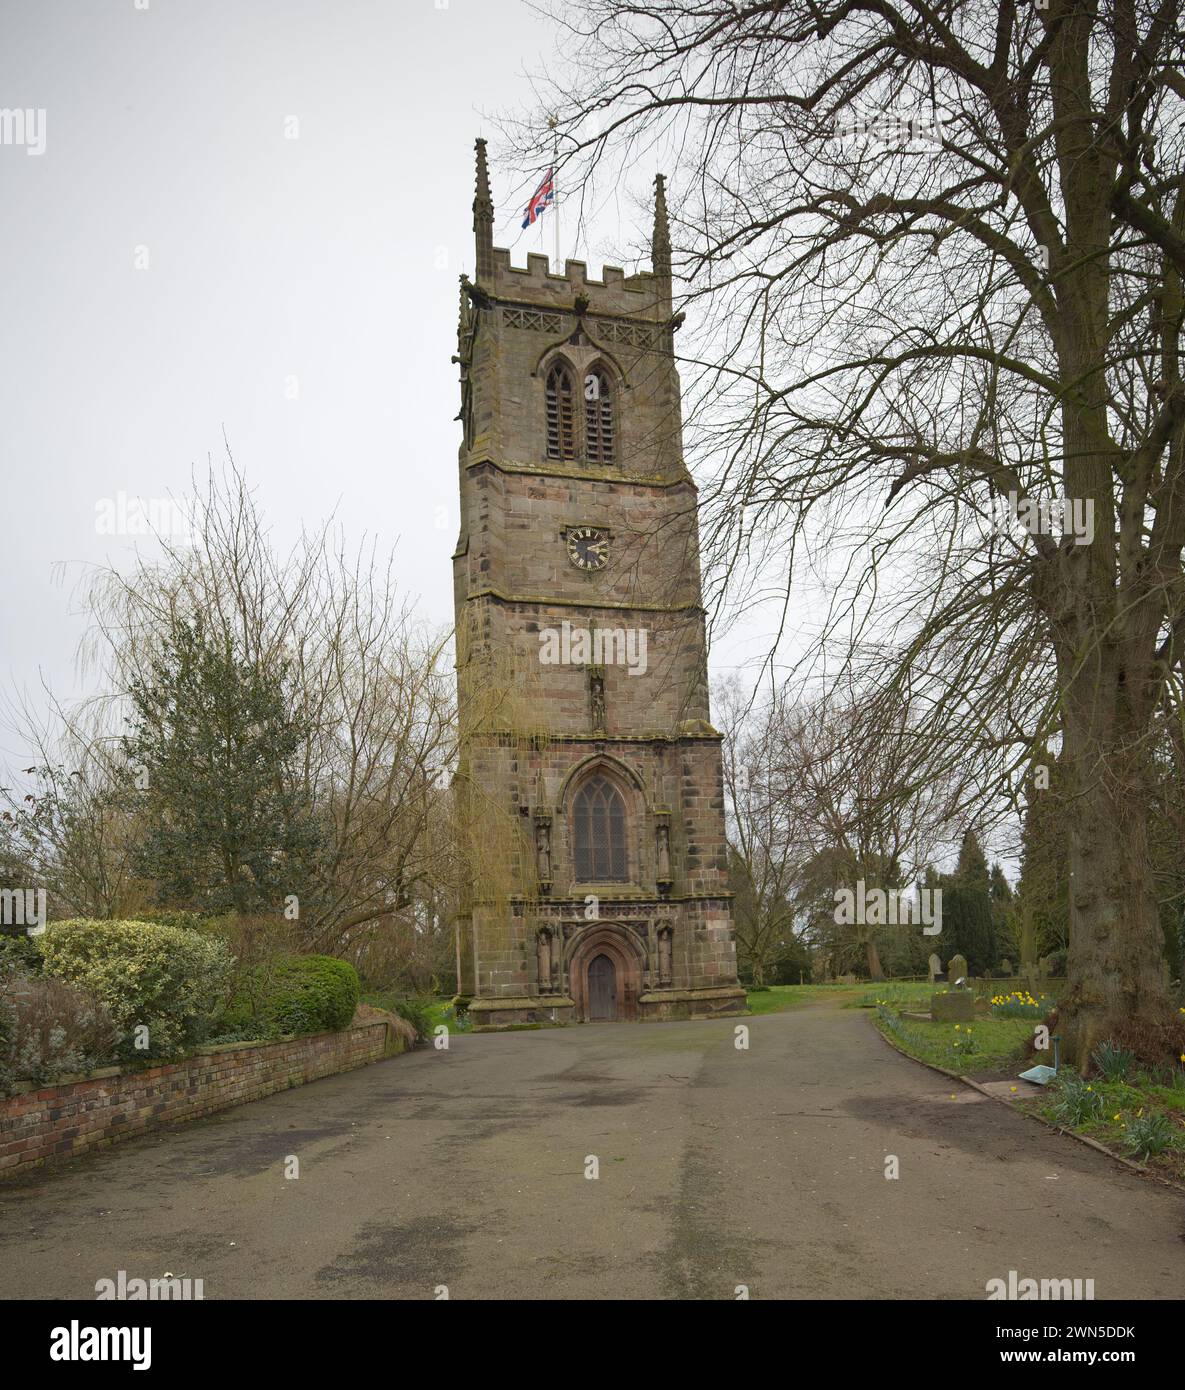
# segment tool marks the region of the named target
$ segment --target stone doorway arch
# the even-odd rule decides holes
[[[607,987],[613,991],[612,1017],[619,1021],[636,1021],[638,1017],[638,999],[642,989],[644,961],[640,946],[629,930],[613,923],[596,923],[582,930],[571,943],[568,971],[576,1021],[610,1021],[603,1016]],[[595,971],[590,983],[590,970]],[[611,968],[612,980],[607,978]]]

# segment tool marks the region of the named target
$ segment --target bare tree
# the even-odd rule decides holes
[[[153,662],[178,625],[199,617],[204,632],[240,660],[270,671],[283,667],[307,731],[299,747],[291,790],[320,827],[322,841],[312,878],[290,889],[299,899],[301,936],[312,949],[344,950],[361,928],[414,916],[424,885],[447,879],[450,847],[435,805],[454,757],[455,735],[451,672],[445,668],[450,636],[425,630],[396,589],[390,559],[381,563],[373,547],[348,554],[329,525],[302,536],[287,556],[277,555],[254,497],[232,460],[221,473],[211,469],[195,508],[191,541],[161,536],[158,560],[138,559],[127,573],[110,566],[91,572],[80,592],[92,623],[82,654],[84,669],[97,677],[101,690],[75,718],[115,736],[127,714],[129,691],[152,680]],[[116,870],[92,848],[76,843],[70,851],[58,838],[43,845],[64,874],[109,878]],[[103,916],[112,910],[115,888],[103,882],[72,899]],[[92,841],[104,825],[101,798],[97,789],[88,812]],[[24,741],[38,745],[30,721],[24,720]],[[103,745],[94,742],[90,756],[97,759]]]
[[[754,986],[767,984],[767,973],[785,953],[795,933],[794,895],[803,859],[803,846],[792,819],[781,782],[777,748],[773,735],[779,718],[776,708],[764,705],[754,708],[739,681],[734,679],[715,694],[714,719],[722,735],[722,759],[733,898],[733,918],[740,966],[749,968]]]
[[[1060,1018],[1071,1056],[1083,1063],[1097,1039],[1136,1017],[1160,1026],[1168,1016],[1167,984],[1147,842],[1152,725],[1185,640],[1185,390],[1179,369],[1185,263],[1185,44],[1179,0],[1050,0],[1047,9],[1014,0],[776,0],[772,3],[592,0],[562,14],[570,60],[536,108],[556,115],[554,133],[532,117],[508,133],[535,160],[558,138],[566,185],[587,187],[659,152],[676,169],[674,257],[703,326],[693,349],[692,442],[711,456],[706,500],[714,573],[751,595],[817,577],[829,604],[813,653],[827,678],[853,682],[864,705],[907,705],[931,770],[977,765],[979,801],[1014,785],[1054,740],[1066,775],[1071,920],[1069,980]],[[1064,501],[1076,525],[1058,525],[1048,512]]]
[[[53,916],[125,917],[147,904],[149,887],[135,876],[135,857],[143,826],[133,798],[127,793],[135,778],[120,757],[118,739],[94,705],[68,710],[47,693],[49,704],[41,710],[28,699],[8,701],[3,722],[20,747],[20,762],[32,760],[31,765],[10,769],[0,792],[1,815],[11,861],[18,866],[24,887],[44,887]]]
[[[872,717],[858,705],[819,700],[783,710],[774,738],[772,759],[787,819],[795,826],[805,851],[796,891],[796,907],[809,923],[812,938],[830,953],[859,951],[872,979],[883,978],[880,950],[886,923],[856,919],[837,930],[835,893],[838,888],[854,892],[858,883],[895,896],[908,891],[953,837],[966,787],[949,770],[934,776],[922,762],[927,740],[915,738],[906,710],[900,709],[895,721],[881,721],[874,706]],[[891,930],[923,933],[920,919]]]

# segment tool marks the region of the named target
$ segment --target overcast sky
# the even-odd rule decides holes
[[[97,509],[107,499],[184,497],[192,465],[221,454],[223,430],[283,544],[336,509],[350,540],[377,533],[381,551],[397,543],[397,571],[429,622],[452,623],[450,555],[457,535],[458,390],[454,354],[459,272],[472,270],[473,138],[496,133],[484,116],[531,101],[528,73],[544,65],[554,45],[550,28],[516,0],[278,0],[0,0],[0,106],[44,112],[44,150],[0,144],[0,190],[6,257],[0,331],[0,457],[5,519],[0,615],[3,690],[37,690],[42,672],[64,696],[77,690],[73,660],[83,621],[71,612],[71,588],[85,562],[125,561],[132,541],[97,532]],[[520,235],[516,214],[539,171],[495,171],[499,244],[515,244],[515,263],[554,244],[549,228]],[[645,225],[621,222],[619,199],[598,232],[615,244],[636,247]],[[58,561],[70,562],[64,582],[52,577]],[[565,256],[588,250],[563,238]]]
[[[350,544],[376,536],[381,553],[396,547],[396,574],[428,623],[452,624],[451,554],[457,533],[457,275],[472,270],[473,138],[497,136],[491,116],[532,103],[530,74],[549,66],[555,32],[520,0],[0,0],[0,107],[38,113],[22,144],[0,142],[0,191],[6,259],[0,314],[0,464],[5,538],[0,549],[0,694],[40,702],[43,679],[64,700],[89,691],[74,662],[84,622],[71,593],[88,563],[127,563],[134,540],[99,532],[100,511],[120,499],[186,497],[193,467],[223,456],[223,432],[284,548],[335,510]],[[594,276],[606,260],[632,268],[650,233],[649,193],[656,169],[634,167],[635,187],[604,190],[578,241],[560,189],[561,255],[586,258]],[[512,246],[515,264],[555,243],[548,212],[538,229],[520,233],[521,208],[541,171],[494,167],[497,244]],[[765,657],[777,613],[733,625],[711,650],[713,679]],[[0,730],[0,761],[27,753]],[[796,600],[792,627],[810,607]]]

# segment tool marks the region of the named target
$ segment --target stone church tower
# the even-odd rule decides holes
[[[724,827],[720,737],[709,724],[704,622],[699,573],[696,492],[681,455],[680,389],[673,354],[670,248],[662,178],[657,179],[652,270],[629,276],[609,266],[597,281],[574,259],[554,274],[545,255],[530,254],[522,270],[493,241],[493,210],[483,141],[477,141],[475,281],[462,280],[458,360],[461,372],[460,535],[453,559],[461,739],[456,794],[466,839],[469,890],[458,928],[459,985],[477,1028],[527,1023],[682,1018],[738,1013],[746,1003],[736,978]]]

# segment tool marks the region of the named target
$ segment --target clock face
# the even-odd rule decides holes
[[[595,527],[577,527],[566,532],[566,550],[571,563],[578,568],[590,571],[602,569],[607,564],[609,557],[609,541],[607,533],[603,530]]]

